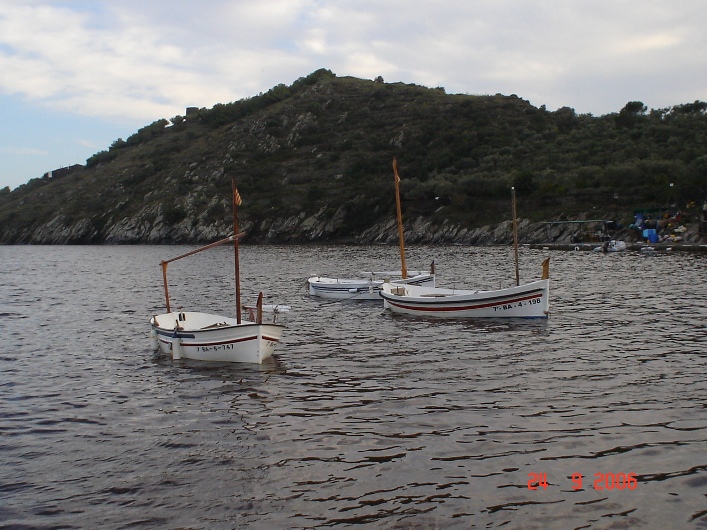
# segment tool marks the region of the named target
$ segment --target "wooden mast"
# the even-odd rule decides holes
[[[397,168],[397,160],[395,157],[392,164],[394,172],[395,182],[396,207],[397,209],[397,219],[399,239],[401,262],[401,273],[403,279],[407,278],[407,272],[405,258],[405,250],[403,230],[399,185],[400,179]]]
[[[519,278],[519,269],[518,246],[518,231],[517,224],[516,201],[516,196],[514,187],[511,188],[512,194],[512,203],[513,225],[514,245],[515,267],[516,284],[518,287],[520,283]]]
[[[241,324],[241,298],[239,264],[239,243],[238,238],[234,238],[234,268],[235,280],[236,302],[236,312],[237,324]],[[242,202],[236,187],[236,183],[235,176],[232,176],[233,213],[233,230],[234,234],[238,234],[238,225],[237,208]]]
[[[171,313],[170,301],[169,297],[167,277],[167,272],[168,262],[162,260],[161,264],[163,277],[163,281],[164,291],[166,302],[166,307],[167,313]]]

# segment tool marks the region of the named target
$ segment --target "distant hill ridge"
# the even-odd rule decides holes
[[[695,216],[707,190],[707,104],[701,101],[650,111],[640,101],[629,102],[618,112],[599,117],[577,114],[570,107],[552,111],[536,107],[514,95],[449,95],[441,88],[340,77],[323,68],[286,86],[281,84],[258,96],[154,122],[88,159],[85,166],[73,166],[31,181],[13,190],[0,190],[0,244],[196,243],[216,240],[231,231],[230,180],[235,175],[243,202],[238,214],[250,242],[391,242],[395,240],[392,159],[398,157],[407,239],[411,242],[489,244],[510,242],[505,223],[511,218],[510,187],[518,191],[518,215],[526,220],[525,242],[539,237],[541,221],[614,217],[628,225],[634,208],[671,208]],[[570,233],[557,233],[555,239],[569,238]]]

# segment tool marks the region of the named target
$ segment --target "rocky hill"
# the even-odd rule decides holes
[[[243,202],[239,212],[241,228],[249,232],[247,242],[392,242],[396,239],[392,160],[396,156],[399,162],[407,241],[421,243],[504,244],[510,242],[511,185],[517,190],[522,242],[548,239],[569,241],[578,236],[577,226],[545,224],[551,220],[616,219],[628,227],[636,208],[651,209],[659,216],[680,214],[685,222],[696,216],[707,186],[707,104],[697,102],[649,112],[640,102],[630,102],[617,113],[600,117],[577,115],[568,107],[553,112],[534,107],[517,96],[447,95],[443,89],[339,77],[323,69],[286,86],[280,84],[264,94],[207,109],[193,109],[184,115],[150,124],[79,165],[35,179],[14,190],[0,190],[0,244],[194,243],[216,240],[231,231],[231,176],[235,176]],[[685,236],[697,239],[695,229]]]

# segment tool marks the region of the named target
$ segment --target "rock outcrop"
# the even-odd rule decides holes
[[[187,217],[173,225],[168,225],[160,206],[146,207],[133,217],[111,217],[100,230],[88,219],[80,219],[73,222],[60,215],[31,232],[21,234],[20,242],[34,244],[131,244],[200,243],[215,241],[230,233],[232,225],[225,221],[205,223]],[[397,244],[397,228],[395,219],[377,223],[352,237],[343,238],[335,237],[344,219],[344,207],[334,211],[323,209],[311,215],[303,214],[291,217],[274,217],[256,224],[244,219],[239,228],[248,233],[246,242],[259,244],[292,243],[300,244],[315,243]],[[513,243],[513,228],[510,220],[497,224],[470,229],[448,221],[436,224],[422,217],[405,222],[405,239],[408,244],[459,244],[476,246],[508,245]],[[526,219],[518,219],[519,244],[574,243],[586,239],[586,233],[580,235],[580,225],[569,223],[532,223]],[[694,222],[680,235],[685,243],[702,242]],[[613,233],[612,237],[629,241],[640,240],[640,234],[634,230],[624,229]]]

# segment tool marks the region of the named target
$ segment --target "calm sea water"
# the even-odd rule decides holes
[[[428,321],[388,314],[379,303],[327,302],[307,298],[305,280],[311,274],[350,276],[361,270],[396,268],[395,247],[242,246],[241,258],[244,303],[264,290],[267,302],[291,304],[285,337],[271,362],[260,366],[174,361],[149,349],[148,317],[164,310],[159,261],[194,248],[164,246],[60,247],[0,247],[0,462],[0,528],[349,528],[707,528],[707,256],[675,252],[647,258],[632,252],[609,254],[521,250],[521,279],[537,279],[543,257],[551,256],[551,317],[546,321]],[[408,254],[409,268],[424,268],[435,258],[439,285],[486,288],[510,285],[515,275],[509,248],[415,247]],[[234,306],[231,250],[222,247],[170,265],[172,305],[231,314]]]

